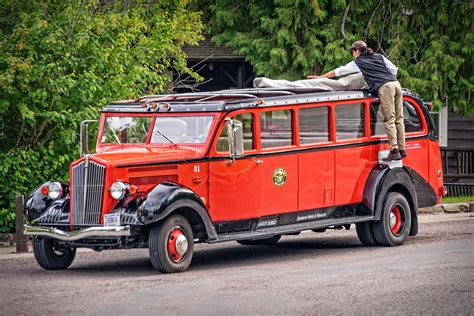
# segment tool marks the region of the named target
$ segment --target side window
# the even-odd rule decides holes
[[[404,118],[405,132],[415,132],[421,130],[421,126],[419,118],[415,108],[408,102],[404,100],[403,106]],[[384,119],[382,109],[380,103],[372,103],[371,106],[371,114],[370,112],[371,120],[371,135],[386,135],[384,124]]]
[[[261,140],[262,148],[268,148],[292,145],[292,114],[290,110],[278,110],[274,111],[270,111],[262,112],[260,116]]]
[[[364,137],[364,116],[364,103],[357,103],[355,104],[348,104],[340,105],[336,106],[336,140],[355,138]]]
[[[371,131],[371,135],[386,135],[386,133],[384,125],[384,118],[381,105],[380,103],[372,103],[370,107],[370,115]]]
[[[246,114],[241,114],[233,116],[232,119],[242,122],[243,126],[244,150],[250,150],[254,148],[253,139],[253,116],[249,113],[244,113]],[[227,137],[228,135],[227,130],[227,126],[225,126],[222,131],[218,139],[216,150],[218,152],[229,152],[229,147]]]
[[[404,102],[404,108],[403,110],[404,114],[404,118],[405,132],[414,132],[419,131],[421,130],[421,126],[419,118],[415,108],[409,102],[405,101]]]
[[[299,132],[299,139],[301,144],[314,143],[325,142],[329,141],[329,114],[328,107],[315,107],[313,108],[306,108],[298,110]]]

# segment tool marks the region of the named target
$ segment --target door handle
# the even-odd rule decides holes
[[[256,162],[258,164],[262,164],[263,162],[263,160],[257,159]]]

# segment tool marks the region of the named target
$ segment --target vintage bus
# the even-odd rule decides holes
[[[437,204],[444,193],[442,169],[436,130],[430,117],[428,105],[412,92],[404,89],[404,111],[407,157],[400,161],[382,162],[389,149],[379,100],[367,91],[325,91],[304,88],[282,89],[267,88],[227,90],[211,92],[145,96],[137,100],[117,101],[105,106],[101,114],[95,152],[88,153],[88,120],[81,124],[81,158],[70,165],[70,182],[51,180],[37,187],[26,201],[24,210],[29,222],[25,227],[25,233],[32,236],[35,257],[39,265],[47,270],[66,269],[73,262],[77,248],[84,247],[100,250],[127,248],[148,248],[152,265],[161,272],[179,272],[188,269],[193,256],[194,244],[199,242],[212,243],[235,241],[243,245],[276,244],[282,235],[291,235],[307,230],[321,232],[329,228],[349,228],[354,224],[360,241],[365,245],[397,246],[418,232],[417,208]]]

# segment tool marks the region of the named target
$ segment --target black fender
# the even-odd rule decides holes
[[[209,238],[214,239],[218,237],[205,206],[199,197],[191,190],[178,184],[169,182],[164,182],[155,187],[144,197],[143,201],[138,209],[137,216],[138,220],[145,225],[148,225],[154,223],[163,219],[178,209],[183,208],[188,208],[194,210],[203,222],[206,231]]]
[[[61,184],[65,197],[69,197],[69,184],[65,182],[59,181],[55,181],[51,180],[44,183],[34,189],[27,198],[24,207],[23,211],[27,219],[31,221],[35,220],[41,216],[51,205],[54,202],[46,196],[41,193],[41,186],[48,185],[52,182],[58,182]]]
[[[394,191],[399,192],[406,196],[412,212],[412,222],[410,232],[410,236],[416,235],[418,228],[417,212],[418,206],[417,194],[415,184],[412,173],[415,171],[405,166],[391,169],[386,165],[379,164],[374,167],[367,180],[364,191],[363,204],[371,213],[374,217],[374,220],[380,220],[381,216],[384,199],[388,192]]]
[[[138,220],[137,211],[145,199],[144,194],[138,193],[140,194],[129,195],[127,196],[116,204],[109,214],[113,214],[116,213],[120,214],[120,225],[134,225],[143,226],[143,223]]]
[[[63,198],[52,201],[42,214],[37,218],[32,223],[39,224],[66,224],[66,225],[70,224],[70,199],[69,194]]]

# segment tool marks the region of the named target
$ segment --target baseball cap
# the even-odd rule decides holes
[[[367,44],[364,41],[360,40],[355,42],[354,42],[349,50],[352,51],[352,50],[356,50],[362,48],[367,48]]]

